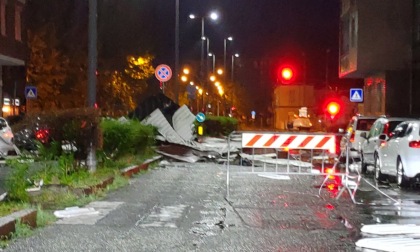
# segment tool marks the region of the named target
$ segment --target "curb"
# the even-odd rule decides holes
[[[37,228],[37,210],[31,209],[24,209],[3,217],[0,217],[0,240],[6,240],[10,239],[12,235],[16,230],[16,224],[18,220],[32,228]],[[163,156],[157,156],[147,160],[142,163],[143,164],[128,167],[120,170],[122,176],[129,178],[141,171],[145,171],[148,170],[149,164],[158,160]],[[111,177],[96,186],[92,186],[82,190],[85,195],[93,194],[100,189],[106,188],[109,185],[113,183],[115,177]]]
[[[143,162],[142,164],[128,167],[121,170],[121,175],[125,177],[130,178],[134,175],[140,172],[140,171],[144,171],[148,170],[149,164],[162,158],[162,156],[156,156],[156,157],[149,159]]]
[[[31,209],[26,209],[15,212],[7,216],[3,217],[0,218],[0,238],[1,240],[5,240],[10,239],[12,234],[16,231],[16,223],[18,219],[23,223],[26,224],[32,228],[36,228],[37,224],[36,225],[37,215],[37,210]]]

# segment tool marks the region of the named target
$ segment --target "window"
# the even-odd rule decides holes
[[[6,4],[5,0],[0,0],[0,34],[4,36],[6,36]]]
[[[15,39],[18,41],[22,41],[21,26],[21,19],[22,7],[16,5],[15,8]]]
[[[357,121],[357,125],[356,129],[358,130],[369,131],[372,125],[375,121],[375,119],[360,119]]]
[[[384,132],[387,134],[389,134],[389,132],[392,132],[397,126],[397,125],[401,123],[403,121],[392,121],[388,123],[390,124],[389,125],[388,132]]]
[[[350,47],[353,48],[357,47],[357,32],[358,34],[357,27],[357,12],[353,13],[352,12],[350,23]]]
[[[381,122],[380,121],[376,121],[370,129],[369,134],[368,138],[369,136],[369,138],[372,137],[379,135],[379,127],[381,124]]]
[[[415,0],[414,7],[414,40],[417,44],[418,43],[420,42],[420,0]]]

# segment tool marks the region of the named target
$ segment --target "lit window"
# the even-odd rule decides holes
[[[6,36],[6,5],[5,0],[0,0],[0,31],[1,35]]]
[[[22,8],[19,6],[15,6],[15,39],[18,41],[22,41],[21,26],[21,16]]]

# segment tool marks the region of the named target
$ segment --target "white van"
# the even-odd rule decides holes
[[[353,116],[348,125],[345,133],[342,138],[340,142],[340,151],[346,151],[346,145],[348,145],[350,152],[350,157],[355,161],[359,161],[361,156],[360,157],[360,153],[362,145],[365,140],[361,135],[362,131],[368,133],[371,127],[378,117],[376,116],[367,116],[357,115]]]

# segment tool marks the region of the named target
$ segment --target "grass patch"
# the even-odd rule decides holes
[[[81,170],[72,174],[68,176],[68,182],[63,184],[68,185],[73,188],[86,188],[92,186],[98,185],[99,184],[105,180],[111,177],[114,177],[118,172],[117,170],[113,169],[101,168],[103,169],[98,169],[95,173],[91,174],[86,170]]]
[[[1,202],[0,205],[0,217],[6,216],[14,212],[16,212],[24,209],[28,209],[30,206],[30,204],[26,203],[15,202],[11,201],[7,201],[5,202]]]
[[[32,201],[37,204],[40,205],[42,209],[54,210],[59,209],[63,209],[67,207],[78,206],[82,206],[94,200],[98,197],[94,194],[86,196],[80,196],[70,191],[66,191],[64,190],[60,191],[54,190],[50,190],[42,190],[39,195],[33,196]]]
[[[44,227],[55,222],[57,219],[54,214],[50,211],[43,210],[41,206],[39,205],[38,204],[37,211],[37,227],[40,228]]]
[[[15,229],[16,229],[14,233],[12,235],[12,239],[22,238],[24,237],[28,237],[32,235],[33,231],[29,225],[22,223],[20,219],[18,219],[16,220]]]
[[[125,177],[119,174],[114,177],[114,180],[112,184],[108,186],[107,190],[110,191],[112,191],[125,186],[129,184],[129,180]]]

